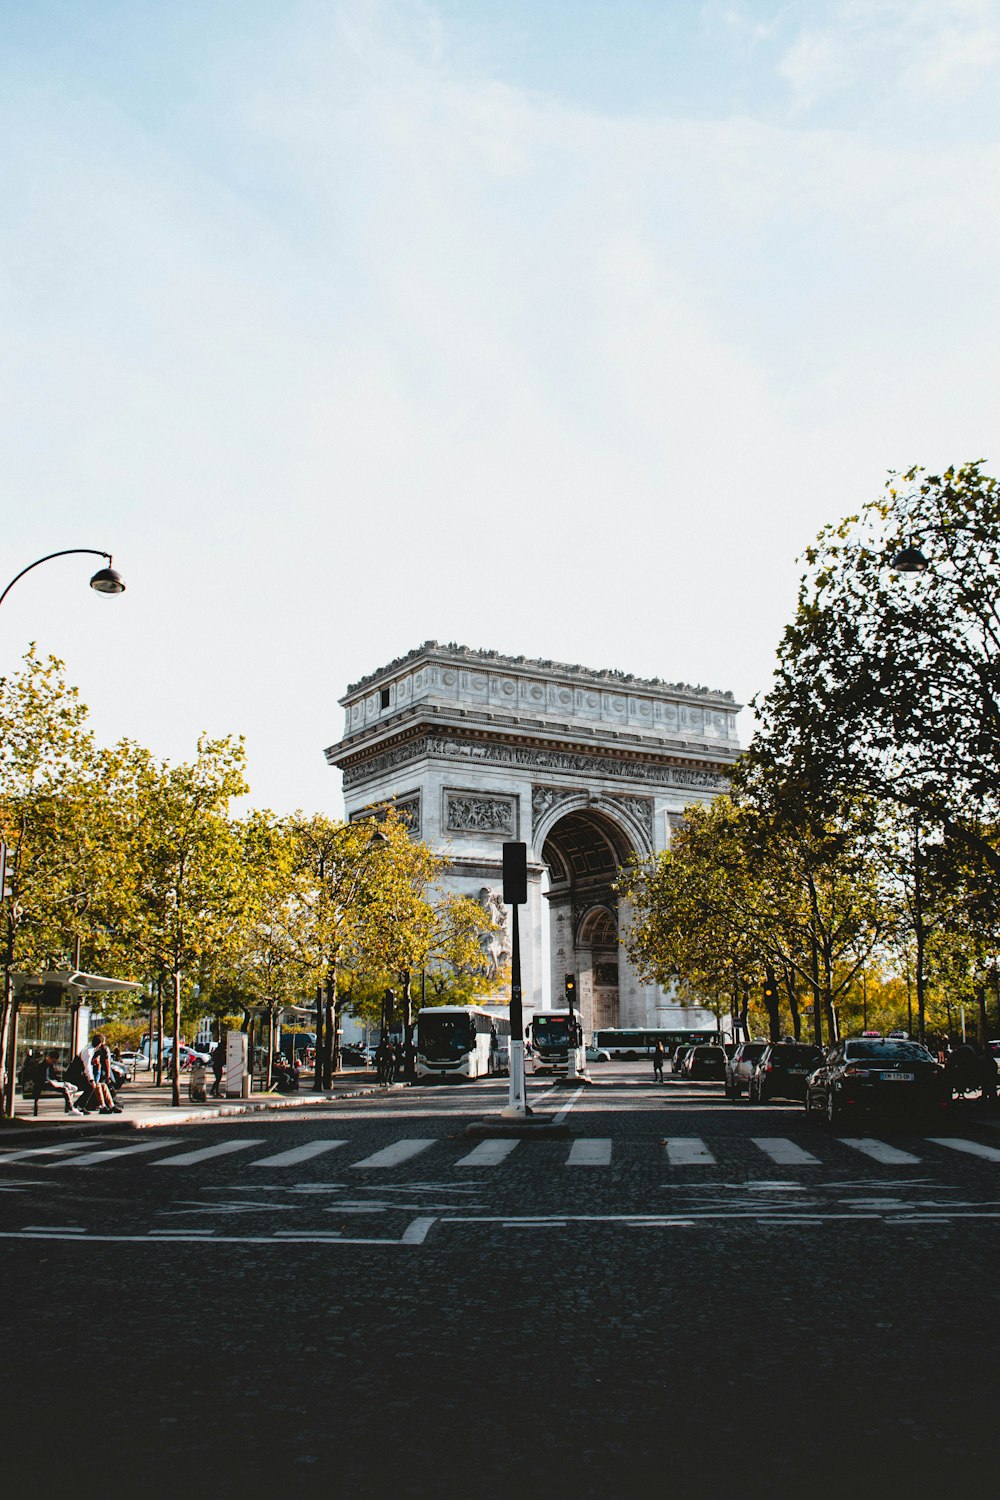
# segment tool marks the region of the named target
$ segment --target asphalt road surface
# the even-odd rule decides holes
[[[645,1068],[601,1065],[591,1070],[602,1086],[580,1091],[532,1080],[532,1107],[564,1119],[569,1140],[474,1142],[464,1128],[502,1107],[505,1084],[403,1089],[322,1109],[144,1132],[39,1134],[0,1144],[0,1218],[6,1335],[0,1398],[6,1428],[0,1473],[45,1495],[68,1483],[70,1495],[341,1495],[446,1500],[557,1497],[880,1496],[995,1492],[1000,1139],[962,1115],[924,1134],[873,1124],[834,1129],[806,1123],[800,1106],[727,1104],[718,1084],[652,1083]]]

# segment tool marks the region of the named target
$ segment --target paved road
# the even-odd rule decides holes
[[[535,1089],[536,1109],[564,1114],[571,1140],[473,1142],[463,1128],[502,1103],[502,1086],[415,1089],[290,1116],[76,1140],[53,1134],[0,1150],[0,1230],[13,1358],[4,1363],[4,1409],[17,1413],[13,1471],[42,1451],[51,1473],[70,1474],[99,1421],[113,1433],[113,1451],[135,1453],[145,1492],[176,1494],[180,1478],[214,1465],[220,1494],[265,1495],[278,1482],[310,1495],[342,1486],[366,1497],[606,1496],[768,1494],[790,1486],[811,1495],[892,1493],[908,1484],[992,1483],[1000,1145],[958,1121],[925,1134],[807,1126],[800,1108],[726,1103],[718,1086],[671,1081],[657,1089],[638,1068],[602,1067],[599,1090]]]

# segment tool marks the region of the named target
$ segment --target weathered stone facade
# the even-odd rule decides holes
[[[522,972],[525,998],[543,1004],[542,923],[549,908],[551,1000],[560,1004],[565,973],[574,973],[588,1029],[602,1025],[679,1025],[691,1018],[658,989],[639,983],[618,940],[628,913],[620,913],[612,885],[622,862],[664,850],[686,804],[707,801],[723,789],[739,751],[736,723],[739,706],[728,693],[562,664],[428,642],[347,689],[343,740],[326,751],[329,763],[342,769],[347,817],[359,817],[374,805],[391,802],[406,816],[415,834],[450,857],[452,887],[479,898],[501,885],[501,845],[519,839],[528,844],[529,903],[522,915]]]

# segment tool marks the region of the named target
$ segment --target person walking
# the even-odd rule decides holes
[[[653,1054],[653,1060],[654,1082],[664,1083],[664,1064],[666,1055],[662,1040],[657,1039]]]

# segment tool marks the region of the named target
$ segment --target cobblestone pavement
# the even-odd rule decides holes
[[[51,1474],[68,1477],[97,1410],[141,1445],[144,1490],[172,1494],[184,1474],[216,1472],[215,1493],[262,1495],[280,1482],[309,1495],[343,1485],[366,1497],[628,1496],[769,1494],[780,1486],[875,1496],[916,1481],[942,1484],[958,1463],[969,1480],[992,1469],[991,1396],[978,1351],[991,1355],[996,1315],[995,1263],[1000,1222],[1000,1138],[957,1118],[927,1134],[874,1124],[833,1131],[806,1124],[801,1108],[726,1103],[715,1084],[650,1084],[644,1073],[613,1065],[591,1091],[535,1086],[533,1107],[571,1126],[569,1140],[470,1140],[465,1127],[503,1104],[502,1084],[399,1091],[292,1114],[207,1122],[174,1130],[87,1135],[52,1130],[0,1140],[0,1245],[17,1298],[8,1315],[17,1359],[4,1370],[5,1409],[18,1415],[15,1469],[42,1443]]]

